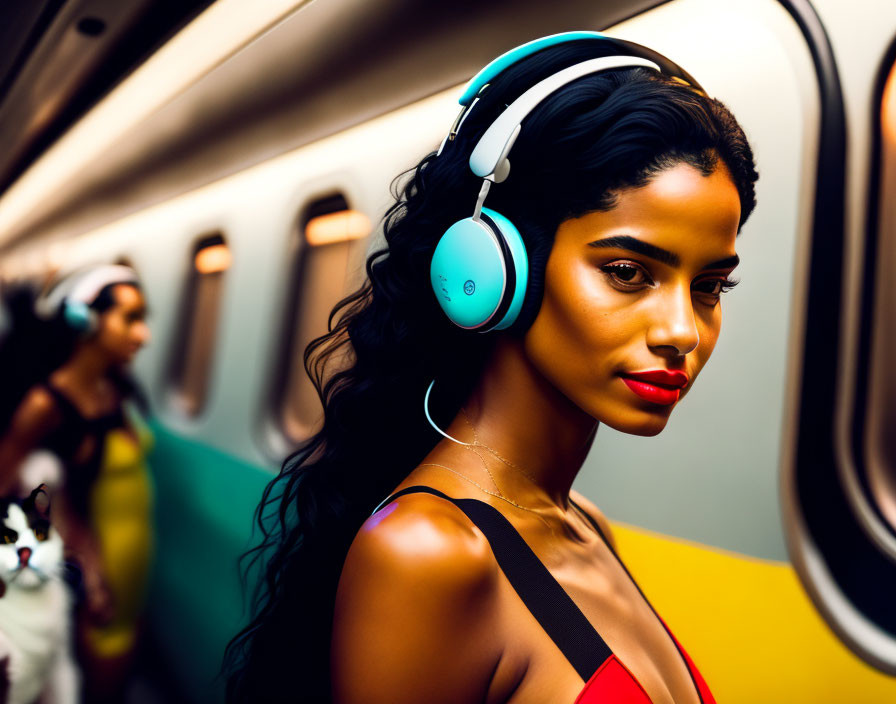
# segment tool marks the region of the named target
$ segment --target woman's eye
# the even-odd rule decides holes
[[[722,285],[721,280],[709,280],[698,284],[694,287],[696,291],[716,296],[720,295],[722,290]]]
[[[717,279],[706,279],[695,284],[693,288],[696,292],[708,295],[717,299],[723,293],[727,292],[739,283],[739,281],[726,278],[719,278]]]
[[[630,263],[613,263],[602,266],[601,270],[610,277],[611,281],[626,288],[639,288],[652,283],[651,279],[641,267]]]

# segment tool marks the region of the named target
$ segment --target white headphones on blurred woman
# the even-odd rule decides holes
[[[123,265],[98,265],[67,275],[36,300],[34,308],[36,316],[46,320],[54,317],[61,311],[63,319],[69,326],[85,335],[92,333],[98,328],[99,315],[90,307],[104,287],[114,284],[139,284],[139,280],[135,271],[130,267]]]

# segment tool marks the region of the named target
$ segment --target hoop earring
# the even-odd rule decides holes
[[[436,379],[433,379],[430,384],[426,392],[424,400],[424,410],[427,420],[434,429],[446,438],[458,444],[465,446],[471,446],[476,443],[467,443],[460,441],[449,435],[436,425],[430,415],[428,407],[430,395]]]

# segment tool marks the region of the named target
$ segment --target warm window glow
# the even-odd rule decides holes
[[[231,254],[226,244],[217,244],[203,248],[196,253],[194,262],[196,270],[201,274],[208,274],[220,272],[227,270],[231,264]]]
[[[315,217],[309,220],[305,228],[305,237],[308,245],[315,246],[365,238],[371,233],[371,224],[369,218],[363,213],[353,210],[344,210]]]

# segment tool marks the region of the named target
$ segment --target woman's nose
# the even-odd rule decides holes
[[[648,331],[647,344],[659,354],[667,356],[683,356],[695,349],[699,342],[699,333],[693,307],[690,288],[678,287],[666,295],[659,298],[654,313],[654,320]]]
[[[142,345],[147,344],[151,338],[151,334],[148,325],[141,322],[136,325],[133,334],[135,339]]]

